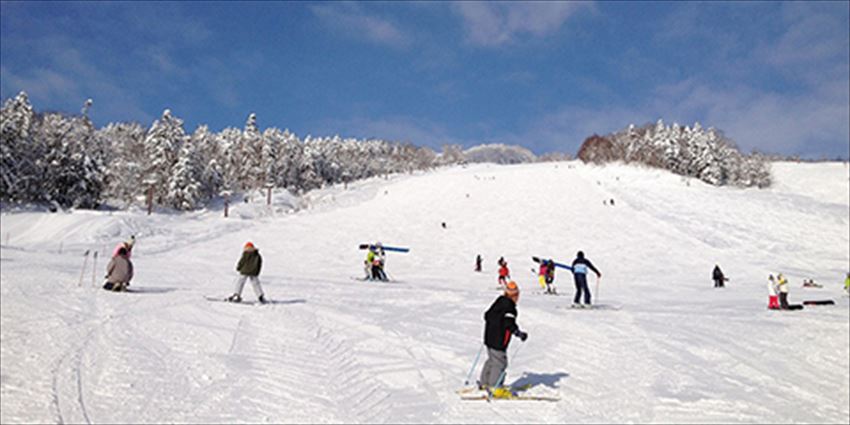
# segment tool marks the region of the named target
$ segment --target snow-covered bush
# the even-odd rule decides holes
[[[698,122],[692,127],[677,125],[665,126],[661,119],[657,123],[638,127],[632,125],[621,131],[604,136],[594,135],[585,140],[578,153],[578,158],[585,162],[600,163],[615,161],[622,161],[628,163],[640,163],[669,170],[677,174],[694,177],[713,185],[732,185],[746,187],[768,187],[771,182],[769,162],[760,154],[746,155],[741,154],[736,146],[719,131],[713,128],[703,129]]]
[[[516,164],[521,163],[535,162],[537,158],[531,151],[521,146],[498,144],[485,144],[470,148],[464,151],[463,154],[467,162],[476,163]]]

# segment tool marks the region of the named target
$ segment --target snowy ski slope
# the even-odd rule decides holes
[[[850,263],[850,175],[846,163],[774,164],[775,185],[770,190],[717,188],[661,171],[616,165],[597,167],[570,162],[508,166],[476,165],[325,189],[307,196],[308,208],[292,214],[254,204],[234,204],[232,217],[223,219],[220,211],[146,216],[141,212],[3,213],[0,234],[0,421],[86,423],[213,422],[480,423],[603,422],[750,423],[780,422],[849,423],[850,411],[850,307],[840,288]],[[496,297],[496,260],[504,255],[521,289],[518,324],[530,335],[526,343],[511,343],[507,383],[531,384],[530,393],[560,396],[560,402],[462,401],[454,391],[461,387],[483,339],[483,313]],[[603,273],[595,301],[622,309],[592,311],[570,310],[573,276],[561,269],[555,275],[562,297],[542,296],[532,271],[532,255],[570,263],[580,248]],[[105,265],[104,252],[132,233],[136,233],[134,293],[116,294],[92,288],[91,258],[78,288],[85,249],[101,251],[95,275],[99,286]],[[261,279],[272,306],[235,305],[204,300],[204,296],[229,294],[243,243],[252,240],[265,258]],[[767,311],[766,276],[781,271],[790,279],[792,303],[810,299],[834,299],[837,305],[792,312]],[[364,253],[356,245],[376,240],[413,249],[407,254],[387,254],[391,283],[360,282]],[[731,279],[725,289],[713,289],[710,275],[716,262]],[[814,278],[824,289],[801,289],[802,278]],[[484,273],[472,272],[476,254],[484,256]],[[249,284],[242,297],[255,300]]]

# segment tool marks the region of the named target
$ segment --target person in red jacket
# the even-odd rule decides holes
[[[507,283],[510,278],[510,272],[508,268],[507,263],[502,256],[497,263],[500,265],[499,272],[498,282],[503,288],[506,287]]]

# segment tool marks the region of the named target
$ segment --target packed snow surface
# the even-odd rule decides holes
[[[186,214],[91,211],[60,213],[8,211],[2,214],[0,292],[1,422],[117,423],[184,422],[442,422],[446,423],[601,422],[749,423],[850,421],[850,309],[840,287],[850,262],[850,180],[846,163],[773,164],[774,186],[767,190],[714,187],[662,171],[618,165],[598,167],[568,162],[509,166],[477,165],[322,189],[302,199],[309,208],[289,212],[259,203],[235,203],[228,219],[217,209]],[[528,393],[560,397],[558,402],[461,400],[455,391],[462,387],[482,342],[484,312],[498,295],[495,260],[504,255],[521,290],[518,323],[530,338],[511,342],[506,383],[532,385]],[[604,273],[601,281],[589,279],[595,302],[618,310],[569,310],[574,290],[571,273],[558,269],[555,282],[563,296],[541,295],[530,256],[570,263],[579,249]],[[252,241],[263,256],[262,285],[274,304],[261,306],[206,301],[204,295],[227,296],[232,290],[236,264],[245,241]],[[113,246],[135,233],[133,294],[98,290]],[[357,244],[376,241],[411,248],[410,254],[388,253],[389,283],[362,282],[364,253]],[[837,304],[795,311],[767,311],[767,275],[781,272],[790,279],[790,302],[831,298]],[[714,289],[710,273],[717,263],[730,278],[726,288]],[[84,250],[100,252],[93,274],[91,254],[83,270]],[[822,289],[801,288],[804,277],[825,285]],[[473,272],[475,255],[484,257],[484,273]],[[248,284],[242,297],[256,300]],[[476,379],[485,355],[472,375]]]

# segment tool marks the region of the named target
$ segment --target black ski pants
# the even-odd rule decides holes
[[[574,299],[574,303],[577,304],[579,303],[583,292],[584,294],[584,303],[590,306],[591,302],[591,295],[587,285],[586,274],[582,273],[575,273],[574,277],[576,289],[576,293]]]

